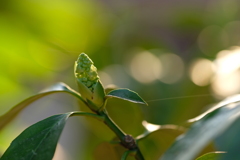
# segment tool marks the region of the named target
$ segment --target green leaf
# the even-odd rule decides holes
[[[6,151],[1,158],[1,160],[17,160],[21,159],[36,160],[50,160],[53,158],[57,143],[61,133],[65,125],[65,123],[68,118],[72,113],[72,112],[64,114],[56,115],[55,115],[41,121],[29,127],[25,130],[14,140],[13,141],[10,146]]]
[[[138,95],[139,94],[135,92],[128,89],[115,89],[117,90],[113,90],[109,92],[106,96],[107,98],[111,98],[113,97],[129,101],[134,103],[138,103],[147,105],[147,103]]]
[[[218,160],[234,160],[232,159],[239,160],[240,158],[240,156],[238,148],[240,148],[240,141],[239,137],[240,129],[240,118],[238,118],[238,120],[233,123],[230,128],[229,128],[214,140],[216,148],[221,151],[225,151],[226,153],[222,155],[220,159]]]
[[[63,83],[58,83],[50,87],[38,94],[30,97],[21,102],[15,106],[5,114],[0,117],[0,130],[5,126],[12,120],[26,107],[30,104],[39,99],[45,96],[56,93],[63,92],[68,93],[76,97],[84,102],[84,101],[80,95],[75,91],[65,84]]]
[[[205,154],[197,158],[196,160],[218,160],[221,155],[221,154],[225,154],[225,152],[211,152],[206,154]]]
[[[47,118],[34,124],[26,129],[14,140],[12,142],[1,158],[1,160],[17,160],[22,159],[27,160],[31,159],[32,160],[50,160],[53,158],[55,151],[59,138],[67,120],[70,116],[89,116],[97,119],[101,121],[103,121],[104,117],[91,113],[83,112],[77,111],[79,112],[71,112],[63,114],[55,115]]]
[[[191,160],[209,143],[223,132],[229,129],[230,126],[239,118],[240,114],[240,95],[236,95],[238,96],[231,97],[227,99],[215,106],[211,109],[198,117],[190,120],[195,122],[191,127],[187,133],[178,137],[174,144],[168,150],[162,157],[161,160]]]

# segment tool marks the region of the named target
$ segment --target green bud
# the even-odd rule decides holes
[[[100,81],[97,71],[97,69],[94,65],[92,60],[84,53],[81,53],[75,63],[75,71],[74,69],[75,75],[76,80],[77,78],[77,82],[79,89],[79,91],[82,96],[87,102],[91,101],[96,107],[90,107],[95,110],[96,110],[101,107],[104,103],[105,92],[102,84]]]
[[[90,81],[88,81],[86,85],[89,89],[92,85],[92,82]]]
[[[86,76],[85,78],[84,76],[81,80],[81,81],[86,82],[87,80]]]

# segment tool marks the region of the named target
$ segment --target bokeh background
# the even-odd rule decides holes
[[[124,131],[135,136],[144,131],[140,122],[144,119],[151,123],[158,124],[184,124],[186,120],[194,117],[201,113],[213,104],[228,96],[239,93],[240,89],[240,2],[236,0],[170,0],[148,0],[53,0],[9,0],[0,2],[0,114],[2,115],[22,100],[57,82],[63,82],[77,90],[73,73],[74,62],[80,53],[84,52],[90,56],[98,70],[101,79],[105,87],[112,84],[122,88],[129,88],[137,92],[148,102],[149,106],[136,105],[119,100],[110,100],[107,108],[111,116]],[[96,146],[103,141],[108,141],[114,137],[111,131],[95,120],[74,117],[69,120],[59,143],[55,159],[93,159]],[[44,98],[32,104],[23,111],[10,125],[0,132],[0,153],[3,153],[10,143],[23,129],[36,122],[51,115],[79,109],[77,99],[65,94],[56,94]],[[80,106],[81,110],[87,110],[86,106]]]

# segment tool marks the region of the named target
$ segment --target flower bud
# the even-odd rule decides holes
[[[75,63],[75,76],[77,80],[78,88],[79,86],[79,91],[82,96],[87,102],[90,101],[96,106],[94,109],[95,110],[103,105],[104,103],[105,92],[103,87],[100,81],[99,77],[97,73],[97,68],[93,65],[93,61],[84,53],[81,53]]]

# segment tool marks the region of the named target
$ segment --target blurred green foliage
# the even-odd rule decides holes
[[[81,52],[85,52],[93,59],[105,86],[113,83],[119,87],[129,88],[137,92],[146,100],[152,100],[147,107],[117,100],[108,101],[114,107],[108,109],[111,117],[128,133],[135,135],[140,134],[142,129],[140,123],[144,118],[149,122],[159,124],[183,124],[186,120],[195,116],[220,99],[240,92],[239,76],[234,77],[237,82],[229,80],[215,83],[217,70],[213,70],[209,82],[205,84],[195,82],[191,76],[191,70],[196,59],[201,58],[209,61],[213,64],[218,64],[216,60],[218,53],[231,47],[240,45],[240,38],[238,34],[240,27],[240,19],[239,15],[240,9],[239,0],[225,0],[195,1],[186,0],[180,1],[138,1],[132,0],[128,1],[90,0],[86,1],[82,0],[20,0],[0,1],[0,98],[0,114],[4,113],[20,101],[48,86],[60,81],[67,83],[71,87],[76,88],[73,72],[74,61]],[[112,139],[113,134],[109,133],[110,137],[105,135],[103,130],[97,121],[88,122],[88,118],[79,120],[83,127],[79,130],[72,128],[73,132],[81,133],[85,139],[76,140],[81,149],[68,150],[64,152],[70,159],[77,156],[91,159],[90,155],[101,140]],[[49,105],[45,97],[35,108],[36,112],[30,114],[58,113],[63,111],[55,107],[53,112],[47,109],[58,105],[59,97],[49,97],[54,101]],[[3,152],[14,137],[7,134],[15,130],[12,128],[22,125],[16,122],[15,120],[11,127],[0,133],[0,152]],[[67,97],[66,102],[61,104],[69,110],[68,106],[77,108],[77,103]],[[159,99],[197,95],[210,94],[206,96],[166,100]],[[169,59],[168,53],[174,53],[181,62]],[[144,52],[144,62],[133,59]],[[16,132],[20,133],[29,122],[21,126]],[[24,114],[18,117],[19,121],[24,118]],[[152,56],[157,59],[156,63],[151,60]],[[184,64],[180,67],[173,65]],[[151,64],[158,67],[151,68]],[[140,80],[133,72],[140,76]],[[230,87],[226,84],[235,84]],[[239,75],[239,71],[233,72]],[[225,87],[219,89],[219,85]],[[43,104],[47,108],[41,108]],[[167,58],[161,61],[163,57]],[[204,76],[199,74],[200,78]],[[227,93],[226,95],[220,93]]]

